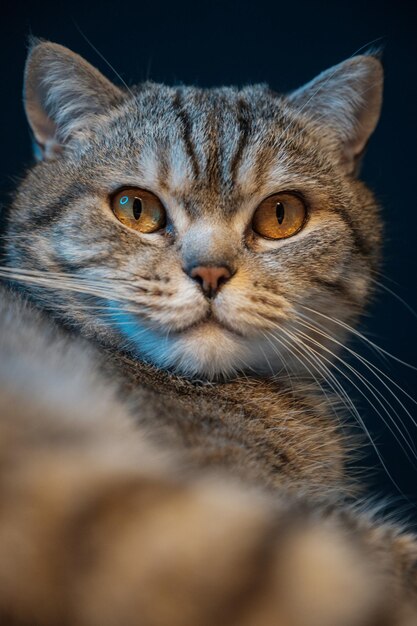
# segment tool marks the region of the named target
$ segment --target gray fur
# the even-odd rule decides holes
[[[284,366],[297,371],[301,366],[274,337],[282,324],[290,332],[296,331],[294,324],[304,304],[351,324],[367,300],[370,274],[378,260],[380,227],[377,205],[370,191],[346,171],[346,160],[361,151],[377,121],[382,85],[380,62],[366,55],[346,62],[288,98],[276,95],[264,86],[204,90],[192,87],[170,87],[148,83],[128,91],[116,90],[75,54],[48,42],[34,47],[27,63],[26,109],[35,134],[39,117],[51,120],[51,136],[42,141],[60,143],[61,157],[51,160],[53,153],[31,170],[19,190],[10,215],[8,257],[11,266],[49,272],[63,272],[66,282],[74,280],[74,290],[42,290],[42,303],[57,316],[105,344],[125,349],[157,366],[173,368],[177,373],[200,377],[234,376],[238,371],[272,373]],[[310,211],[307,224],[296,237],[272,242],[255,235],[250,228],[251,216],[262,199],[272,193],[290,189],[303,195]],[[109,207],[108,196],[123,185],[139,186],[156,192],[168,210],[168,227],[164,233],[140,234],[118,223]],[[184,268],[203,264],[231,266],[236,273],[210,306],[194,281],[184,272]],[[77,295],[77,279],[97,285],[94,296]],[[113,298],[96,299],[99,284]],[[344,332],[324,325],[343,341]],[[325,118],[316,118],[322,101]]]
[[[0,269],[9,286],[0,286],[0,485],[4,514],[0,519],[0,619],[4,624],[119,626],[295,625],[300,626],[410,626],[416,622],[416,538],[377,522],[346,503],[359,487],[348,467],[358,443],[343,425],[344,411],[321,389],[322,380],[332,381],[329,367],[371,295],[372,274],[379,261],[381,228],[375,196],[356,177],[361,154],[377,122],[382,96],[382,68],[373,56],[355,56],[290,95],[277,95],[265,85],[208,89],[147,83],[131,88],[117,88],[79,56],[57,44],[35,41],[30,51],[25,74],[25,108],[41,156],[20,185],[10,209],[6,237],[7,266]],[[252,215],[263,199],[280,191],[293,191],[303,198],[309,211],[303,228],[295,236],[280,240],[264,239],[251,229]],[[167,210],[167,228],[147,235],[118,222],[110,207],[112,194],[124,186],[145,188],[158,196]],[[228,266],[232,275],[211,300],[188,273],[193,266]]]

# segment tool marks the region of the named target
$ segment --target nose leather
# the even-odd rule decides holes
[[[214,297],[222,285],[231,278],[231,272],[227,266],[198,266],[191,269],[189,276],[198,282],[207,297]]]

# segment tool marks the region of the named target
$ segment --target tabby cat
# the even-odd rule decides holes
[[[412,626],[417,624],[417,540],[411,534],[364,511],[360,504],[359,480],[348,468],[358,446],[344,421],[345,409],[321,385],[338,389],[331,366],[372,292],[372,274],[379,261],[381,226],[376,198],[357,177],[361,157],[379,118],[383,80],[380,60],[373,54],[352,57],[291,94],[281,97],[264,85],[209,89],[146,83],[132,88],[115,86],[79,56],[58,44],[33,40],[26,67],[24,101],[38,159],[19,186],[8,215],[0,306],[0,624],[17,626]]]

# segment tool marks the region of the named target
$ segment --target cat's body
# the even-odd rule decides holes
[[[353,477],[350,483],[345,471],[351,450],[350,437],[335,420],[330,408],[311,385],[294,382],[292,387],[285,382],[243,378],[215,385],[189,381],[120,355],[96,352],[91,369],[97,373],[111,377],[121,403],[134,415],[136,424],[154,440],[172,451],[181,450],[191,466],[202,467],[227,468],[237,478],[255,485],[260,483],[265,487],[287,486],[291,488],[303,487],[306,492],[321,494],[323,489],[349,493],[357,489]],[[33,355],[33,362],[43,361],[45,331],[18,311],[9,312],[9,304],[4,311],[2,352],[4,373],[2,377],[9,389],[15,384],[17,393],[24,388],[28,388],[28,397],[39,395],[39,402],[54,392],[58,397],[65,392],[58,404],[66,412],[70,397],[75,397],[80,406],[97,405],[90,396],[93,382],[83,391],[73,389],[67,374],[61,374],[59,365],[49,368],[46,378],[45,366],[39,370],[40,380],[25,371],[24,364],[28,359],[26,351]],[[74,356],[66,355],[67,368],[83,381],[87,366],[80,355],[87,345],[81,344]],[[3,308],[10,297],[6,292],[2,292]],[[12,294],[12,304],[21,302],[19,296]],[[65,343],[71,346],[75,339],[70,334]],[[52,339],[49,351],[57,353]],[[308,444],[311,453],[304,454]],[[92,358],[86,353],[86,363]],[[53,368],[57,379],[51,377]],[[285,414],[285,427],[281,422]],[[30,340],[35,343],[30,349]]]
[[[58,45],[44,43],[33,46],[26,75],[26,110],[44,161],[32,169],[20,187],[9,217],[7,237],[8,268],[1,271],[15,283],[0,290],[1,422],[0,614],[4,624],[128,626],[340,626],[413,625],[417,619],[416,539],[367,516],[348,503],[358,484],[348,469],[356,444],[343,425],[345,412],[320,388],[336,349],[367,300],[379,250],[380,226],[374,196],[352,175],[379,114],[381,79],[380,62],[370,56],[352,59],[284,100],[264,87],[210,90],[144,85],[133,93],[116,88],[83,61]],[[268,199],[276,194],[276,223],[272,223]]]

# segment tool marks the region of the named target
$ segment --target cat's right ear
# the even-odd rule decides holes
[[[328,137],[335,147],[335,152],[338,156],[342,167],[349,174],[357,173],[360,161],[368,141],[378,122],[382,101],[383,79],[383,68],[378,54],[370,53],[353,57],[321,73],[314,79],[288,96],[289,102],[300,112],[314,120],[319,126],[322,134]]]
[[[63,46],[54,43],[33,39],[30,43],[30,47],[25,69],[24,92],[24,104],[28,121],[34,136],[36,157],[43,159],[55,158],[69,142],[87,130],[97,116],[108,111],[113,106],[122,100],[123,93],[97,70],[78,55]]]

